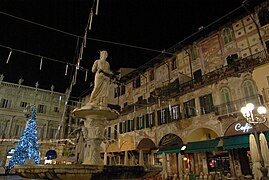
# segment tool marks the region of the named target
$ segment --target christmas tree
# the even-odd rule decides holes
[[[25,160],[30,159],[35,160],[33,161],[37,164],[39,164],[40,161],[39,156],[39,147],[37,134],[36,119],[36,108],[35,106],[31,106],[33,107],[29,109],[33,111],[32,112],[27,122],[27,124],[23,134],[20,139],[20,140],[15,149],[14,155],[12,157],[9,163],[9,168],[13,168],[16,165],[20,165],[24,164]]]

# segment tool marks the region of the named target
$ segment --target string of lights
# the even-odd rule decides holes
[[[57,62],[58,63],[65,64],[66,66],[65,76],[66,74],[67,76],[67,71],[69,66],[73,66],[76,67],[76,64],[68,63],[62,60],[57,59],[48,57],[46,56],[44,56],[30,52],[18,49],[17,49],[10,47],[0,44],[0,47],[8,49],[10,49],[10,52],[7,58],[6,62],[7,64],[9,63],[12,52],[14,51],[25,54],[40,58],[41,58],[40,61],[41,62],[40,65],[40,70],[42,67],[42,63],[44,59],[48,60],[49,61]],[[81,66],[80,65],[78,69],[83,71],[87,71],[90,69],[85,68]]]
[[[13,15],[10,14],[2,11],[0,11],[0,14],[26,22],[34,25],[38,26],[55,31],[63,34],[77,38],[78,37],[81,39],[85,39],[85,35],[84,37],[67,32],[62,30],[45,25],[32,21],[26,19]],[[162,50],[158,50],[144,47],[133,45],[131,45],[123,43],[112,41],[99,39],[95,38],[91,38],[86,36],[86,39],[89,40],[110,44],[122,46],[132,48],[139,49],[147,51],[155,52],[157,53],[172,54],[170,53]],[[89,21],[89,26],[92,22],[93,21]],[[90,20],[90,18],[88,19]]]

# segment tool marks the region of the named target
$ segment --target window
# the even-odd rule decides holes
[[[154,114],[155,113],[148,113],[150,114],[146,114],[146,128],[153,127],[155,125]]]
[[[128,102],[125,102],[123,108],[124,106],[124,108],[128,106]]]
[[[174,121],[172,120],[177,120],[181,119],[180,114],[180,106],[178,105],[176,106],[174,106],[170,108],[171,116],[171,120]]]
[[[123,133],[123,123],[121,121],[119,124],[119,133]]]
[[[158,118],[158,125],[161,125],[169,122],[170,119],[169,108],[167,108],[165,109],[160,110],[157,112]]]
[[[6,99],[2,98],[0,103],[0,107],[3,108],[9,108],[11,104],[11,101],[10,101]]]
[[[139,102],[143,100],[143,96],[139,96],[138,98],[138,102]]]
[[[255,91],[256,93],[253,82],[250,80],[246,80],[245,82],[244,80],[243,86],[242,84],[243,88],[244,97],[250,97],[255,95],[256,94]]]
[[[133,88],[137,88],[141,86],[141,80],[139,75],[138,77],[136,77],[133,81]]]
[[[136,130],[139,130],[144,128],[144,116],[139,116],[141,117],[137,117],[136,120]]]
[[[46,111],[46,106],[44,105],[38,105],[37,112],[38,113],[45,113]]]
[[[212,96],[212,94],[207,94],[209,95],[202,96],[199,98],[200,102],[201,115],[202,114],[207,114],[211,112],[214,112],[214,106]]]
[[[192,60],[194,60],[198,58],[198,49],[196,45],[192,45],[191,50],[191,54]]]
[[[57,131],[57,129],[50,129],[49,138],[53,139]],[[71,132],[72,132],[72,131],[71,130]]]
[[[135,127],[134,129],[134,119],[132,119],[131,122],[131,131],[134,131]]]
[[[230,90],[226,87],[222,87],[224,88],[221,88],[220,92],[221,98],[221,102],[222,104],[229,103],[231,101],[231,97]]]
[[[266,76],[267,82],[268,86],[269,84],[269,76]]]
[[[224,44],[226,44],[232,41],[232,30],[229,28],[225,28],[223,31]]]
[[[119,95],[124,95],[126,93],[126,89],[125,85],[121,85],[121,94]]]
[[[115,88],[114,89],[114,98],[115,98],[120,96],[120,87],[119,86]]]
[[[171,70],[175,70],[177,68],[177,64],[176,57],[172,57],[174,58],[171,60]]]
[[[20,107],[27,107],[28,103],[26,102],[21,102],[20,105]]]
[[[149,80],[152,81],[154,80],[154,70],[153,69],[149,71]]]
[[[131,120],[127,120],[125,123],[126,128],[126,132],[130,132],[131,130]]]
[[[59,108],[58,107],[54,107],[54,112],[59,112]]]
[[[190,100],[186,102],[182,105],[184,105],[184,116],[185,118],[189,118],[195,116],[196,116],[196,112],[197,112],[195,104],[195,99],[191,99],[193,100]]]
[[[259,21],[261,26],[263,26],[269,23],[269,13],[268,9],[265,8],[261,10],[258,14]]]

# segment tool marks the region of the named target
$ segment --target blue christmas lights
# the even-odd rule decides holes
[[[37,131],[36,122],[36,108],[37,107],[33,106],[32,111],[32,113],[29,119],[28,120],[26,127],[23,134],[20,139],[20,140],[15,149],[14,155],[12,157],[9,163],[9,168],[13,168],[16,165],[20,165],[24,164],[25,160],[30,159],[34,160],[35,163],[38,164],[40,163],[39,152],[39,148]]]

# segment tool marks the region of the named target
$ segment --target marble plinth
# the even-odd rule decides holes
[[[33,179],[38,179],[69,180],[118,180],[122,179],[123,180],[139,178],[157,177],[162,170],[162,166],[112,166],[106,165],[108,166],[100,165],[18,165],[14,167],[16,174],[20,175],[21,177]]]
[[[85,148],[83,165],[84,164],[88,164],[103,165],[104,163],[100,155],[101,151],[100,146],[101,144],[104,139],[104,132],[106,125],[107,121],[116,119],[119,115],[120,114],[116,111],[111,109],[105,106],[89,105],[87,105],[73,111],[73,113],[76,117],[85,119],[84,124],[84,136],[86,144]]]

